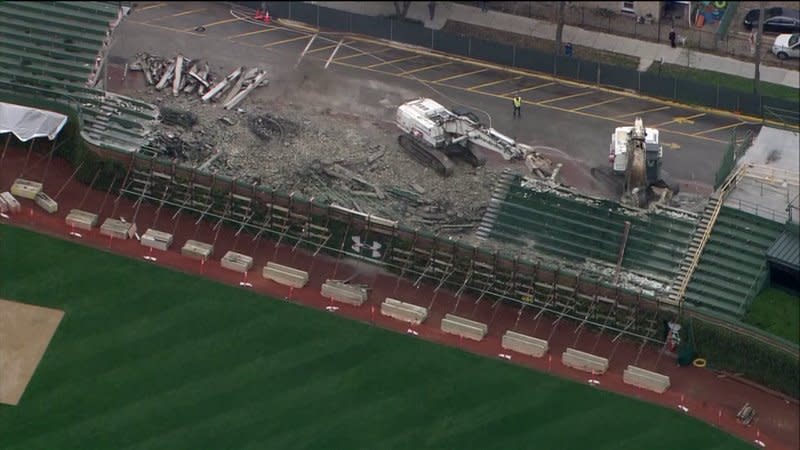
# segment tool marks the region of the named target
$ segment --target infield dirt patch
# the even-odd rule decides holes
[[[0,403],[11,405],[17,405],[22,396],[52,337],[64,314],[63,311],[15,302],[0,299]]]

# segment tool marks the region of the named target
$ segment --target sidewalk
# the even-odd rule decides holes
[[[639,71],[645,71],[655,61],[728,74],[753,79],[755,68],[754,64],[684,48],[672,48],[668,45],[649,42],[598,32],[584,30],[573,26],[565,25],[563,31],[563,42],[585,47],[614,52],[640,58]],[[437,2],[433,21],[429,18],[428,2],[412,2],[406,16],[410,19],[422,21],[427,28],[440,29],[450,20],[554,41],[556,25],[550,22],[493,11],[483,12],[478,8],[451,2]],[[366,15],[395,15],[394,2],[327,2],[318,2],[321,6]],[[800,72],[781,68],[761,65],[761,80],[768,82],[800,89]]]

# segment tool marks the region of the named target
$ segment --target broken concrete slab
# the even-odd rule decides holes
[[[207,92],[202,96],[201,100],[205,102],[209,101],[217,95],[222,93],[223,90],[231,83],[238,79],[243,71],[243,67],[239,67],[230,74],[225,78],[215,85]]]

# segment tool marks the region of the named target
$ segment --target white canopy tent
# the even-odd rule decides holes
[[[52,141],[56,138],[58,134],[67,122],[67,116],[54,112],[7,103],[0,102],[0,134],[11,133],[22,142],[26,142],[32,139],[46,137]]]

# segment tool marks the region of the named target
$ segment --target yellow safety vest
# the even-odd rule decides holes
[[[513,101],[514,102],[514,106],[518,108],[521,107],[521,98],[519,97],[515,97]]]

